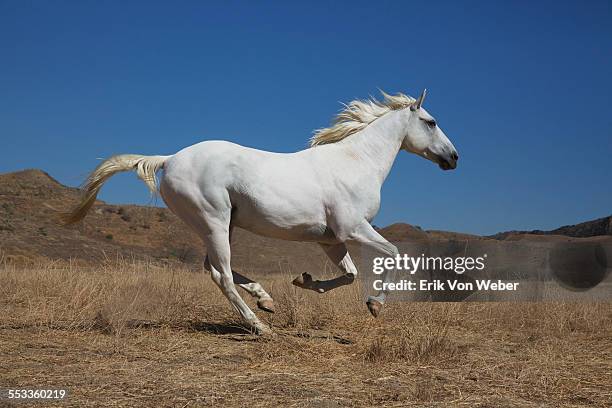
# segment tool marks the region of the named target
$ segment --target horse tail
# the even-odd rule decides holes
[[[153,195],[157,190],[157,183],[156,172],[163,168],[164,163],[171,156],[148,156],[128,154],[114,156],[102,162],[88,177],[83,186],[83,196],[80,202],[72,211],[60,214],[61,221],[66,225],[77,223],[84,218],[96,200],[97,195],[102,186],[110,177],[119,172],[135,170],[138,176],[148,187]]]

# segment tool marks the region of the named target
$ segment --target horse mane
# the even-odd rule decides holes
[[[371,123],[385,114],[391,111],[406,108],[416,101],[415,99],[407,95],[400,93],[394,95],[390,95],[381,90],[383,97],[382,102],[371,97],[366,100],[355,100],[348,104],[343,104],[344,108],[336,116],[333,121],[332,126],[325,128],[315,130],[314,134],[310,140],[310,147],[338,142],[357,132],[361,131]]]

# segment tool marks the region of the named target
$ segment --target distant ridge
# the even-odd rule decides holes
[[[510,231],[498,233],[488,237],[499,240],[503,240],[513,235],[559,235],[577,238],[584,238],[598,236],[612,235],[612,216],[605,217],[573,225],[566,225],[553,230],[545,231],[541,230],[521,231]]]

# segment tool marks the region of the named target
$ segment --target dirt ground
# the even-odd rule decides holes
[[[93,268],[54,264],[24,268],[3,264],[0,268],[0,388],[66,388],[70,394],[62,402],[38,402],[36,406],[188,407],[211,406],[289,407],[434,406],[503,407],[612,406],[612,305],[608,303],[591,304],[443,303],[408,303],[388,305],[378,320],[368,315],[358,284],[321,295],[292,287],[290,274],[261,277],[261,281],[275,299],[276,314],[257,311],[276,331],[276,337],[260,338],[245,331],[207,274],[177,267],[160,267],[147,263],[116,263]],[[12,402],[0,399],[0,406],[28,406],[34,403]]]

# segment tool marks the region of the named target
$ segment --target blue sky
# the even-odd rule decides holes
[[[99,158],[119,153],[170,154],[204,139],[225,139],[266,150],[289,152],[304,148],[313,129],[327,125],[341,102],[376,94],[379,87],[390,92],[402,91],[414,95],[426,87],[430,93],[425,104],[458,149],[461,157],[458,169],[448,173],[413,155],[401,153],[384,187],[381,211],[374,223],[408,222],[425,228],[487,233],[511,229],[547,229],[611,214],[612,202],[612,3],[604,1],[574,2],[474,2],[220,2],[0,1],[0,172],[40,167],[65,184],[77,186]],[[112,178],[99,197],[113,203],[156,204],[132,173]]]

